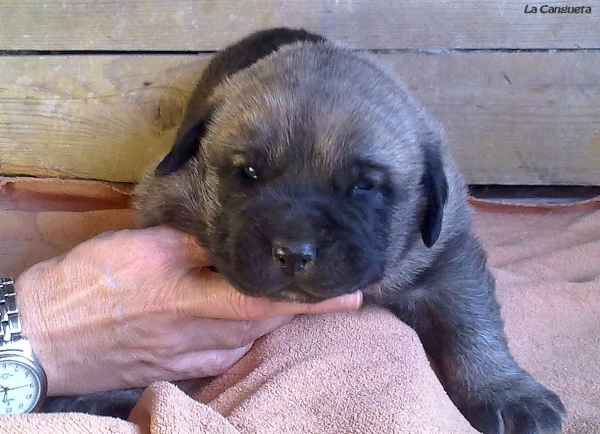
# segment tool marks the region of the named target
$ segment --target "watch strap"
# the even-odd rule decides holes
[[[17,340],[20,338],[22,329],[20,320],[19,320],[14,283],[13,278],[0,278],[0,346],[5,343]]]
[[[3,363],[17,362],[29,368],[39,383],[39,391],[36,397],[37,403],[28,411],[35,411],[39,408],[46,396],[47,388],[47,377],[42,367],[33,352],[31,345],[28,340],[21,335],[22,331],[22,327],[17,306],[14,279],[5,277],[0,279],[0,358]],[[4,389],[5,396],[8,389]]]

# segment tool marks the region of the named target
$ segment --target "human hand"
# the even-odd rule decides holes
[[[25,271],[15,282],[24,331],[47,374],[49,395],[85,394],[106,390],[140,387],[159,380],[172,381],[216,375],[225,371],[246,353],[257,338],[289,322],[297,314],[310,314],[358,309],[363,299],[360,292],[339,297],[315,304],[281,302],[244,296],[224,281],[222,277],[206,268],[211,264],[208,254],[193,237],[166,226],[105,233],[79,245],[64,255],[40,263]]]

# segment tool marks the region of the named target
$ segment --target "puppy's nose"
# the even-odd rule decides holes
[[[313,243],[308,241],[302,241],[283,239],[277,239],[273,241],[272,254],[278,265],[289,274],[293,274],[304,271],[308,267],[316,260],[316,249]]]

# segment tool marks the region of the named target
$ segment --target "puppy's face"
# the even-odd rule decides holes
[[[168,223],[197,235],[209,249],[217,268],[231,284],[247,295],[308,302],[313,302],[361,289],[381,279],[390,260],[416,241],[421,242],[420,223],[423,219],[424,195],[423,173],[425,166],[420,136],[412,125],[416,118],[410,105],[398,98],[396,83],[371,65],[344,52],[333,51],[337,57],[308,47],[281,53],[237,74],[216,89],[209,108],[190,129],[201,136],[199,149],[177,171],[164,166],[181,166],[180,157],[168,157],[158,168],[159,175],[142,186],[139,203],[143,224]],[[328,58],[328,70],[318,63]]]
[[[250,109],[255,113],[258,109],[270,122],[262,122],[255,118],[236,125],[237,116],[215,124],[220,136],[226,125],[236,131],[228,137],[212,138],[204,156],[204,163],[208,169],[206,179],[216,193],[215,201],[218,205],[211,216],[211,227],[206,240],[218,269],[239,289],[245,294],[307,301],[326,298],[354,291],[376,281],[383,273],[389,241],[391,211],[399,193],[394,186],[387,166],[356,152],[368,135],[356,129],[346,121],[334,137],[330,131],[328,138],[354,151],[349,153],[337,152],[335,156],[324,145],[324,138],[314,133],[321,130],[306,126],[315,122],[310,109],[295,106],[291,108],[262,105]],[[226,109],[228,118],[233,112]]]

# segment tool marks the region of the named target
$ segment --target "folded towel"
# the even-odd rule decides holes
[[[237,433],[315,433],[355,433],[359,434],[404,433],[450,433],[463,434],[476,433],[452,404],[431,368],[416,334],[387,311],[376,309],[366,309],[350,314],[333,314],[298,318],[292,323],[259,340],[251,352],[225,374],[207,385],[200,381],[196,390],[192,387],[191,394],[197,401],[188,397],[169,383],[157,383],[147,389],[142,399],[130,416],[130,420],[149,432],[168,432],[176,426],[176,432]]]
[[[13,433],[247,433],[468,433],[475,432],[450,402],[432,369],[414,332],[385,310],[370,308],[352,313],[301,317],[256,342],[252,350],[225,374],[215,379],[192,382],[186,394],[170,383],[157,383],[149,387],[127,421],[77,414],[0,416],[0,432]],[[520,364],[562,397],[568,412],[564,433],[600,434],[600,244],[600,200],[573,206],[518,207],[475,202],[475,227],[489,253],[489,263],[495,274],[510,347]],[[0,179],[0,275],[15,275],[36,262],[55,255],[102,231],[133,226],[132,213],[126,208],[128,187],[89,182]]]

